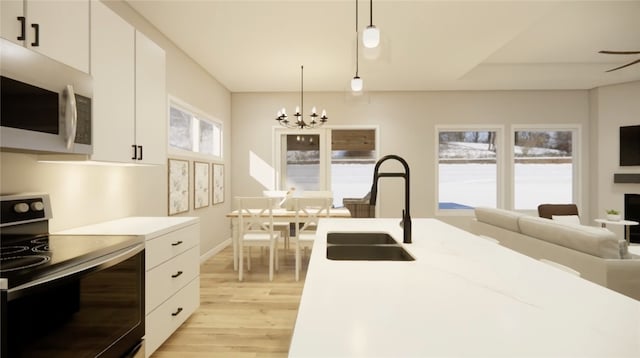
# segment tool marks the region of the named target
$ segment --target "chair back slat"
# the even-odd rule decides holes
[[[266,232],[273,233],[273,214],[272,210],[275,198],[263,197],[238,197],[238,209],[240,229],[243,233],[254,232]]]
[[[294,198],[294,206],[296,221],[296,238],[301,233],[312,230],[316,228],[321,217],[330,217],[331,198],[323,197],[303,197],[301,198]]]

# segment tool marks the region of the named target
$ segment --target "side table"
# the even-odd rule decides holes
[[[630,243],[630,226],[639,225],[640,223],[635,221],[625,220],[613,221],[605,219],[595,219],[594,221],[598,223],[600,223],[602,228],[606,228],[606,225],[624,225],[625,227],[625,236],[628,243]]]

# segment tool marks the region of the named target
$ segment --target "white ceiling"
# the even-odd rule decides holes
[[[373,5],[373,22],[381,31],[382,44],[376,52],[360,48],[359,75],[364,81],[366,91],[557,89],[586,89],[609,84],[640,80],[640,63],[608,74],[605,70],[633,61],[640,55],[598,55],[599,50],[640,51],[640,1],[486,1],[374,0]],[[348,91],[350,79],[355,75],[355,0],[295,0],[281,1],[259,0],[212,1],[160,0],[127,0],[129,4],[232,92],[296,91],[300,89],[300,65],[304,64],[304,91]],[[363,30],[369,19],[369,1],[359,0],[359,29]]]

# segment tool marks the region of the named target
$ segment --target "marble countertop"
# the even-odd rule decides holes
[[[640,302],[434,219],[413,219],[413,243],[403,245],[417,260],[402,262],[358,261],[334,261],[326,258],[326,236],[328,232],[351,231],[387,232],[401,243],[402,232],[397,219],[322,219],[312,253],[290,348],[289,357],[459,357],[463,356],[480,357],[640,357]]]
[[[85,226],[60,231],[55,233],[61,235],[134,235],[145,236],[146,239],[150,239],[192,224],[199,222],[199,217],[127,217],[123,218]]]

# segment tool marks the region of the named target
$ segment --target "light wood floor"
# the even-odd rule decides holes
[[[294,281],[294,256],[293,249],[279,251],[280,271],[275,273],[273,282],[268,280],[268,266],[265,259],[261,259],[260,248],[253,248],[252,272],[245,272],[244,282],[239,282],[237,272],[233,270],[232,248],[228,247],[201,265],[201,300],[199,309],[153,354],[152,358],[175,357],[185,358],[196,357],[286,357],[292,335],[307,268],[308,258],[304,259],[299,282]]]

